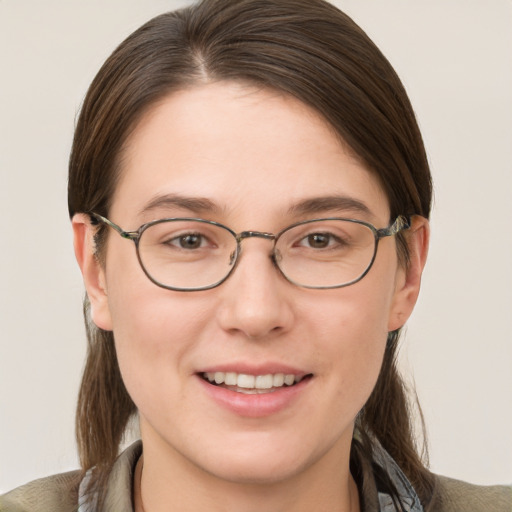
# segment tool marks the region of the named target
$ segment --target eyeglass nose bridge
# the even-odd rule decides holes
[[[242,232],[236,235],[237,244],[238,243],[239,243],[244,239],[253,237],[266,239],[269,240],[276,240],[276,235],[271,233],[255,231],[242,231]]]
[[[230,257],[230,265],[236,262],[237,264],[241,251],[241,243],[244,239],[249,238],[260,238],[268,240],[274,241],[274,245],[277,239],[277,235],[272,233],[255,231],[250,230],[248,231],[243,231],[235,235],[235,237],[237,244],[237,251],[232,253]],[[277,260],[274,248],[270,257],[274,264],[277,264]]]

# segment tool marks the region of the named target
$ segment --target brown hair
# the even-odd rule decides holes
[[[288,93],[318,111],[371,170],[379,177],[390,204],[391,219],[400,214],[429,215],[432,194],[431,177],[420,132],[406,92],[390,64],[369,38],[348,16],[324,0],[204,0],[197,5],[156,17],[128,37],[107,60],[92,83],[83,104],[77,124],[69,165],[69,213],[94,212],[107,216],[120,167],[120,157],[124,142],[150,106],[173,91],[201,83],[223,80],[238,80]],[[94,467],[92,485],[101,488],[108,476],[128,421],[136,409],[123,384],[117,362],[112,333],[98,329],[89,319],[87,297],[85,307],[88,341],[88,355],[79,397],[76,422],[79,454],[84,471]],[[415,443],[406,393],[395,364],[399,332],[389,333],[386,352],[377,385],[357,421],[363,439],[354,443],[353,449],[369,460],[375,438],[388,451],[412,482],[424,505],[430,501],[434,480],[422,462]],[[407,247],[403,238],[399,238],[398,251],[406,262]],[[101,249],[103,228],[99,228],[97,243]]]

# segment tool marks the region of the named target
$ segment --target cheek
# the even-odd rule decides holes
[[[142,408],[149,403],[151,396],[166,389],[177,389],[180,373],[185,373],[187,353],[194,347],[205,316],[200,307],[192,307],[191,303],[182,294],[157,287],[145,275],[139,267],[134,265],[128,254],[124,261],[118,260],[107,274],[108,300],[117,355],[122,376],[128,392],[138,407]]]
[[[120,246],[125,241],[120,240],[110,246],[107,263],[107,289],[108,301],[116,342],[121,350],[142,351],[146,356],[155,355],[168,345],[169,337],[177,335],[190,328],[190,323],[187,318],[183,316],[184,305],[183,295],[158,287],[147,278],[139,264],[134,248],[126,245]]]
[[[304,316],[308,315],[315,326],[310,336],[315,342],[315,359],[324,369],[324,373],[331,381],[331,385],[336,387],[335,394],[339,397],[338,404],[349,403],[355,409],[362,407],[373,389],[380,371],[387,339],[388,318],[393,296],[393,280],[381,276],[380,284],[369,276],[351,287],[330,292],[323,291],[324,295],[318,295],[313,310],[310,305],[309,311],[304,310]]]
[[[114,335],[119,352],[126,352],[137,354],[140,362],[150,360],[171,362],[180,357],[180,352],[193,343],[204,315],[196,308],[192,313],[185,302],[179,297],[173,297],[173,292],[160,289],[149,282],[151,289],[137,288],[135,293],[128,288],[123,292],[120,288],[114,297],[109,297]]]
[[[333,356],[326,361],[330,368],[330,373],[339,377],[343,386],[351,387],[352,382],[357,386],[368,376],[369,380],[374,380],[375,374],[379,371],[387,336],[387,317],[378,309],[370,308],[368,302],[361,304],[352,302],[333,309],[330,314],[326,311],[322,322],[323,338],[328,346],[318,347],[319,354],[324,351],[323,359],[328,352]]]
[[[152,293],[139,293],[134,297],[124,296],[121,305],[114,309],[113,319],[115,344],[120,369],[125,387],[141,415],[147,418],[159,418],[163,425],[172,425],[174,416],[180,412],[179,403],[183,406],[190,402],[182,400],[187,391],[185,385],[191,373],[190,354],[194,352],[201,322],[198,317],[188,318],[186,308],[177,300],[157,300]]]

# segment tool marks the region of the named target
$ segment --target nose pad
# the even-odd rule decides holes
[[[279,265],[283,258],[281,252],[276,248],[275,247],[273,251],[270,256],[270,257],[275,266],[279,268]]]

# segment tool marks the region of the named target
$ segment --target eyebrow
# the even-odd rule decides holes
[[[288,210],[288,215],[301,215],[323,213],[331,211],[336,212],[355,212],[370,216],[374,214],[365,203],[352,197],[339,195],[308,198],[291,206]],[[219,213],[221,209],[218,205],[208,198],[184,196],[176,194],[157,195],[147,203],[140,212],[140,216],[158,209],[185,209],[190,211],[195,214],[210,213]]]
[[[304,200],[290,207],[289,214],[306,214],[321,213],[331,211],[348,211],[361,213],[366,215],[373,216],[373,213],[365,203],[352,197],[339,195],[332,196],[316,197]]]
[[[156,196],[145,205],[140,212],[140,216],[146,214],[154,210],[161,209],[174,209],[178,208],[188,210],[196,214],[207,212],[219,212],[219,207],[214,202],[206,198],[182,196],[175,194],[166,194],[162,195]]]

